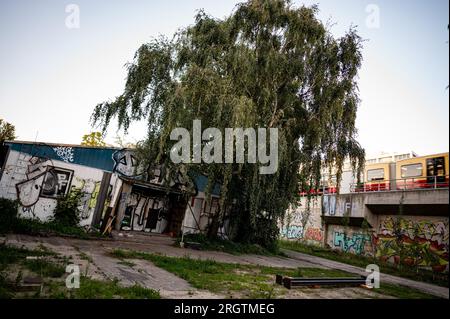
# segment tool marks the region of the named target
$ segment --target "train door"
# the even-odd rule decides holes
[[[445,158],[443,157],[437,157],[435,158],[431,158],[427,160],[427,184],[431,185],[438,184],[436,185],[441,185],[445,183],[446,176],[445,167]]]

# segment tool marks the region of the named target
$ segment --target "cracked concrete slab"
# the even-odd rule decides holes
[[[81,271],[93,279],[108,280],[118,279],[122,286],[131,286],[137,284],[144,287],[159,290],[162,297],[183,299],[194,298],[205,298],[209,299],[224,298],[225,296],[194,288],[186,281],[146,260],[136,259],[122,261],[109,255],[112,251],[117,248],[163,255],[171,257],[182,257],[187,256],[194,259],[211,260],[228,263],[250,264],[264,266],[286,268],[297,268],[301,267],[331,269],[337,269],[356,274],[365,274],[364,269],[317,257],[289,251],[284,251],[290,258],[271,256],[249,255],[233,255],[222,252],[212,251],[200,251],[180,248],[173,245],[174,239],[162,236],[142,236],[118,238],[111,240],[85,240],[56,237],[36,237],[21,235],[7,235],[5,244],[32,249],[37,249],[43,246],[59,254],[68,258],[74,263],[81,265]],[[301,289],[290,292],[285,298],[331,298],[335,299],[350,298],[372,298],[377,297],[390,298],[362,288],[347,288],[339,289]],[[448,298],[448,288],[433,285],[388,275],[382,274],[382,280],[396,284],[411,287],[444,298]]]

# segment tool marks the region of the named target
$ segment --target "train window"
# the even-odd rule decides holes
[[[385,176],[384,175],[384,169],[373,169],[367,171],[367,178],[368,182],[375,181],[377,181],[384,180]]]
[[[403,178],[418,177],[423,175],[423,169],[422,164],[418,163],[420,164],[415,164],[405,165],[401,167],[401,177]]]

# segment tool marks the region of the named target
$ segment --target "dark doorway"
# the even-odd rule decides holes
[[[431,158],[427,160],[427,183],[430,185],[434,185],[435,183],[440,184],[445,183],[445,174],[446,176],[445,167],[445,158],[443,157],[437,157],[435,158]]]

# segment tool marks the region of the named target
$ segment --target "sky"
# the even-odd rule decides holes
[[[132,61],[135,52],[140,45],[160,35],[171,37],[178,29],[192,24],[197,10],[201,8],[218,19],[228,16],[240,1],[230,0],[217,1],[195,0],[107,0],[73,0],[69,1],[47,0],[0,0],[0,117],[15,125],[19,140],[79,144],[83,135],[93,131],[89,121],[93,109],[98,103],[112,99],[122,93],[126,76],[125,64]],[[330,30],[337,37],[342,36],[353,25],[364,39],[363,60],[358,81],[361,102],[357,115],[358,140],[369,155],[381,152],[404,152],[415,151],[419,156],[449,151],[449,45],[448,40],[449,0],[294,0],[294,4],[319,5],[319,17],[324,23],[331,22]],[[144,123],[135,123],[124,140],[134,142],[145,138],[146,128]],[[106,137],[106,142],[113,143],[117,135],[124,136],[113,126]],[[73,19],[78,11],[79,20]]]

